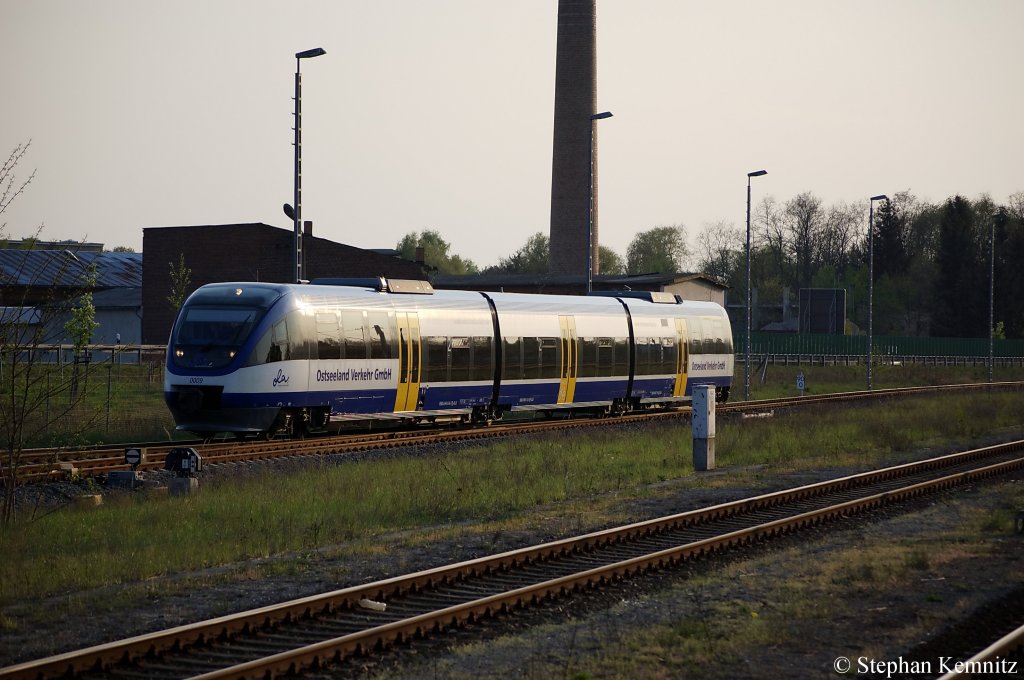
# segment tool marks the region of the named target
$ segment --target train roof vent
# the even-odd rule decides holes
[[[387,290],[392,293],[413,294],[421,294],[430,295],[435,292],[429,281],[423,280],[388,279],[387,282]]]
[[[588,295],[597,296],[639,299],[661,304],[677,304],[681,302],[680,298],[674,294],[665,292],[655,291],[629,291],[593,291]]]

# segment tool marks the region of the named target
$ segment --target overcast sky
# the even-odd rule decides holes
[[[38,170],[31,187],[1,218],[8,238],[31,236],[42,223],[44,238],[94,241],[142,250],[142,227],[257,222],[291,228],[280,206],[292,200],[292,102],[296,51],[322,46],[328,54],[303,62],[303,215],[322,237],[363,247],[392,247],[410,230],[436,229],[453,244],[453,251],[485,267],[518,249],[532,233],[549,229],[550,187],[557,0],[404,0],[299,2],[0,0],[0,150],[5,158],[17,143],[33,140],[19,176]],[[937,202],[957,193],[973,198],[985,191],[999,204],[1024,187],[1024,0],[755,0],[598,0],[598,107],[615,115],[600,122],[601,242],[622,253],[635,233],[655,226],[683,224],[693,239],[704,225],[722,220],[744,226],[746,172],[764,168],[770,174],[754,180],[754,200],[770,194],[782,201],[809,190],[830,204],[909,189],[920,198]]]

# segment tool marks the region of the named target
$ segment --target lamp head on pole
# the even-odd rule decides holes
[[[605,112],[597,113],[590,115],[590,120],[592,121],[604,119],[612,117],[612,113],[608,111]]]
[[[759,171],[755,171],[747,173],[748,178],[749,177],[757,177],[762,176],[767,174],[767,170],[757,170]]]
[[[314,48],[308,50],[302,51],[295,54],[296,59],[300,59],[317,57],[326,54],[325,50],[321,48]]]
[[[880,195],[874,196],[869,200],[873,201],[884,200],[888,201],[889,200],[887,196],[887,195],[882,194]]]

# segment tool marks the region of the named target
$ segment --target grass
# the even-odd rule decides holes
[[[268,475],[220,483],[188,498],[150,498],[126,495],[92,511],[71,508],[0,530],[0,606],[23,599],[74,592],[103,585],[137,582],[148,578],[289,553],[301,554],[344,545],[346,550],[370,549],[374,537],[412,530],[429,530],[430,536],[484,523],[499,531],[538,519],[534,514],[579,514],[579,525],[593,525],[602,500],[645,497],[659,481],[681,479],[692,473],[689,427],[673,425],[626,432],[522,438],[430,456],[320,466],[300,474]],[[1024,428],[1023,396],[1016,393],[945,397],[921,397],[899,401],[899,408],[846,407],[842,409],[802,411],[766,420],[724,422],[718,426],[718,463],[725,470],[767,466],[771,474],[792,470],[868,467],[907,447],[974,438],[985,433]],[[737,474],[716,475],[716,484],[737,484]],[[708,477],[695,477],[696,485],[708,483]],[[898,448],[891,440],[900,433]]]
[[[161,366],[149,364],[112,364],[108,362],[80,368],[76,405],[67,413],[71,400],[69,389],[61,391],[59,387],[70,381],[73,366],[66,365],[34,364],[30,387],[25,386],[23,373],[19,373],[14,385],[7,381],[0,400],[11,413],[26,404],[25,431],[29,433],[39,432],[25,443],[26,447],[72,447],[77,445],[113,442],[150,441],[167,437],[174,429],[173,420],[163,400],[162,385],[163,375]]]
[[[751,399],[764,399],[800,395],[795,385],[797,374],[802,372],[805,377],[805,394],[822,394],[866,389],[866,365],[836,366],[824,366],[805,363],[801,365],[769,365],[765,373],[765,383],[760,382],[761,374],[755,371],[756,365],[752,360]],[[988,371],[986,366],[940,366],[875,364],[872,370],[872,384],[874,389],[921,386],[977,383],[988,382]],[[1024,367],[1000,367],[994,373],[994,380],[1000,382],[1024,380]],[[735,371],[732,393],[734,399],[742,399],[745,378],[742,364],[737,361]]]

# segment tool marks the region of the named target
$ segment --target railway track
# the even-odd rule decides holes
[[[952,662],[946,664],[953,669],[940,677],[939,680],[965,680],[969,678],[986,678],[1001,675],[1009,675],[1007,660],[1014,662],[1014,675],[1021,672],[1021,667],[1024,663],[1024,625],[1010,632],[968,659],[963,659],[960,663]]]
[[[859,474],[606,530],[313,596],[0,669],[0,678],[30,678],[58,676],[148,678],[170,677],[231,678],[271,677],[345,663],[361,655],[499,615],[582,591],[808,528],[827,525],[829,521],[1024,469],[1024,440]]]
[[[207,464],[263,460],[286,456],[309,456],[337,454],[374,449],[501,437],[571,428],[580,428],[688,417],[689,408],[632,414],[611,418],[565,418],[458,429],[435,427],[316,437],[298,440],[280,439],[267,442],[239,442],[205,443],[187,441],[138,444],[147,448],[147,461],[138,466],[139,470],[160,470],[170,449],[185,446],[196,447]],[[130,469],[123,459],[126,444],[116,446],[96,447],[73,450],[40,449],[23,452],[19,477],[24,483],[66,478],[73,466],[78,476],[94,476]],[[803,396],[721,404],[716,409],[722,414],[760,412],[818,404],[851,402],[940,393],[980,391],[1018,391],[1024,389],[1024,381],[974,384],[916,387]]]

